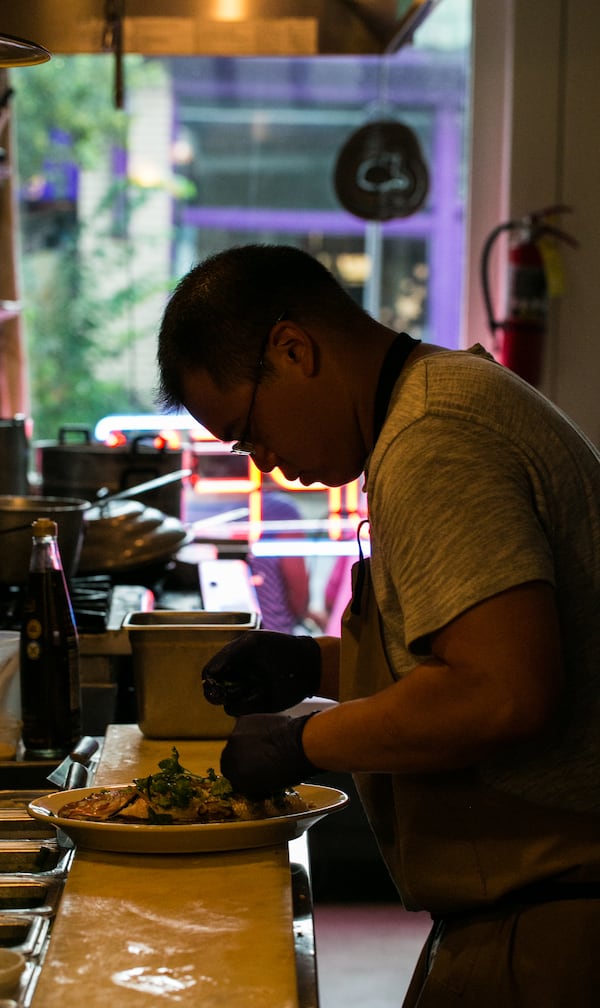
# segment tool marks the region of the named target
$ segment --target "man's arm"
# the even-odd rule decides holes
[[[373,696],[351,701],[314,715],[305,725],[302,740],[306,756],[314,765],[328,770],[415,773],[451,770],[479,762],[496,749],[535,737],[546,725],[558,702],[563,683],[558,615],[553,587],[545,582],[535,581],[507,590],[473,607],[435,634],[431,648],[435,657],[416,666],[408,676]]]

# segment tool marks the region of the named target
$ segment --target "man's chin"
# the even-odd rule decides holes
[[[330,488],[343,486],[352,481],[353,478],[347,479],[330,474],[321,476],[309,474],[300,474],[298,479],[301,484],[306,487],[316,485],[325,486]]]

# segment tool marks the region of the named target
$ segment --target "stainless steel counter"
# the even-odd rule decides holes
[[[108,1003],[123,1008],[164,1008],[171,1003],[181,1008],[250,1008],[271,1005],[281,1008],[316,1008],[318,1002],[306,842],[304,837],[287,844],[250,850],[184,855],[121,854],[78,849],[68,878],[42,970],[32,1001],[33,1008],[104,1008]],[[147,740],[135,725],[110,725],[94,784],[122,783],[155,770],[159,759],[170,753],[170,742]],[[198,772],[218,766],[222,742],[187,740],[178,743],[182,764]]]

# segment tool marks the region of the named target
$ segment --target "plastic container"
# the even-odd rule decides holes
[[[22,727],[22,721],[10,713],[0,712],[0,762],[5,761],[11,761],[16,759],[18,745],[21,737]]]
[[[150,612],[132,612],[125,618],[123,625],[129,632],[140,729],[146,737],[175,739],[186,738],[226,738],[233,728],[234,719],[225,714],[222,707],[213,706],[205,700],[202,688],[201,673],[206,662],[226,644],[244,632],[259,629],[259,614],[249,612],[224,612],[155,610]]]
[[[2,715],[11,714],[20,719],[21,711],[19,668],[20,633],[15,630],[0,630],[0,711]]]
[[[14,991],[25,968],[25,959],[22,954],[16,951],[9,949],[0,948],[0,994],[4,995]]]

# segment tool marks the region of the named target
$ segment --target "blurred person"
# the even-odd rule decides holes
[[[304,556],[257,556],[251,551],[246,558],[252,575],[252,582],[258,598],[262,619],[261,624],[264,629],[293,634],[308,630],[305,622],[309,619],[310,587],[308,570]],[[264,490],[262,497],[262,520],[266,522],[286,522],[292,528],[300,517],[299,509],[283,494]],[[294,533],[289,530],[265,531],[261,538],[271,541],[284,540]]]

